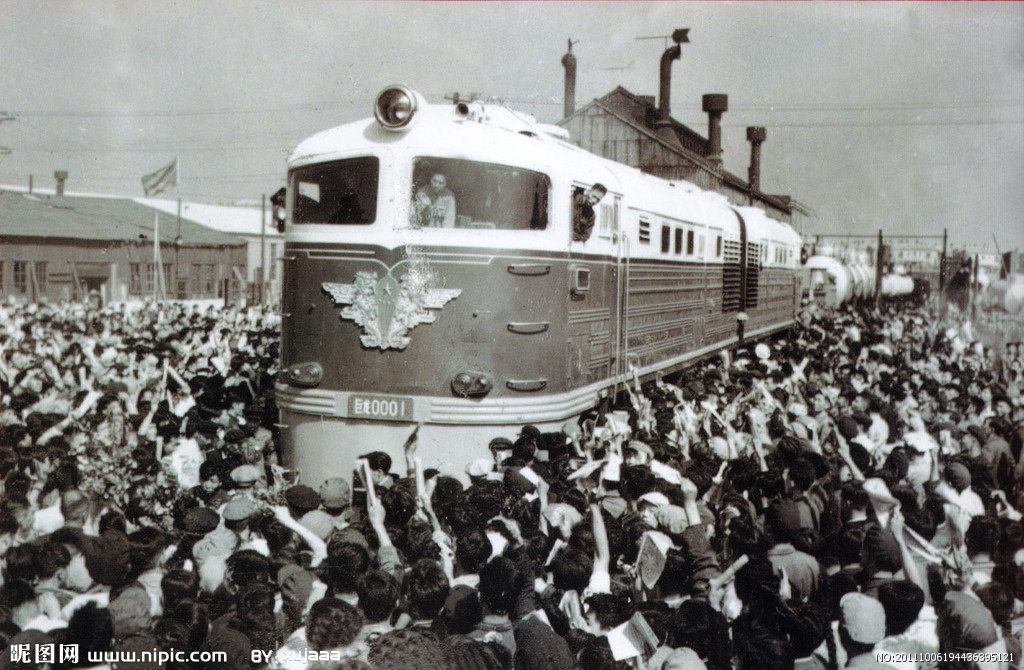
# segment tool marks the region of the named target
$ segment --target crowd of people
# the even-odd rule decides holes
[[[496,437],[461,474],[422,468],[412,429],[400,464],[381,451],[365,452],[356,480],[330,479],[314,490],[277,464],[273,397],[278,323],[259,309],[204,309],[157,303],[143,307],[7,306],[0,310],[0,461],[3,486],[0,507],[0,666],[14,668],[166,667],[173,670],[440,669],[509,670],[944,668],[1020,668],[1024,559],[1023,377],[1020,347],[995,352],[974,341],[968,327],[939,321],[928,308],[869,308],[827,314],[809,307],[785,339],[748,345],[688,370],[678,379],[634,383],[555,433],[523,425],[514,439]]]

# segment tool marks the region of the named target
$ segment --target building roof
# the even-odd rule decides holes
[[[259,236],[260,232],[261,207],[257,206],[236,206],[214,205],[190,202],[183,202],[181,206],[182,217],[218,231],[235,235]],[[177,200],[150,198],[134,198],[135,202],[176,216],[178,204]],[[282,236],[271,223],[271,207],[268,201],[263,218],[267,224],[265,233],[269,237],[278,237]]]
[[[29,194],[3,189],[0,193],[0,237],[37,237],[100,241],[136,242],[153,240],[155,220],[159,216],[159,237],[163,243],[172,244],[178,233],[177,217],[125,197]],[[238,246],[246,244],[241,238],[214,230],[187,218],[183,211],[180,232],[183,247]]]

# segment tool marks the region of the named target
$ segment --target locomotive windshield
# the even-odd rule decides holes
[[[377,204],[379,161],[377,157],[368,156],[341,160],[298,168],[291,173],[291,189],[294,193],[292,220],[296,224],[370,224],[375,221]]]
[[[550,179],[544,174],[516,167],[458,159],[420,157],[414,161],[412,192],[410,196],[410,225],[419,228],[453,228],[519,230],[542,230],[547,227]]]

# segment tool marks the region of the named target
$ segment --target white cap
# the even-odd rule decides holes
[[[638,498],[638,503],[645,502],[657,506],[662,506],[669,505],[670,501],[665,494],[658,492],[649,492],[644,494]]]
[[[485,458],[481,458],[475,460],[467,465],[465,471],[469,477],[482,477],[487,475],[493,468],[493,461]]]

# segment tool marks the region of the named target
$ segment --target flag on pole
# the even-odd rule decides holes
[[[142,176],[142,183],[145,195],[149,196],[158,194],[169,187],[178,185],[178,160],[176,156],[173,161],[167,165],[152,173]]]

